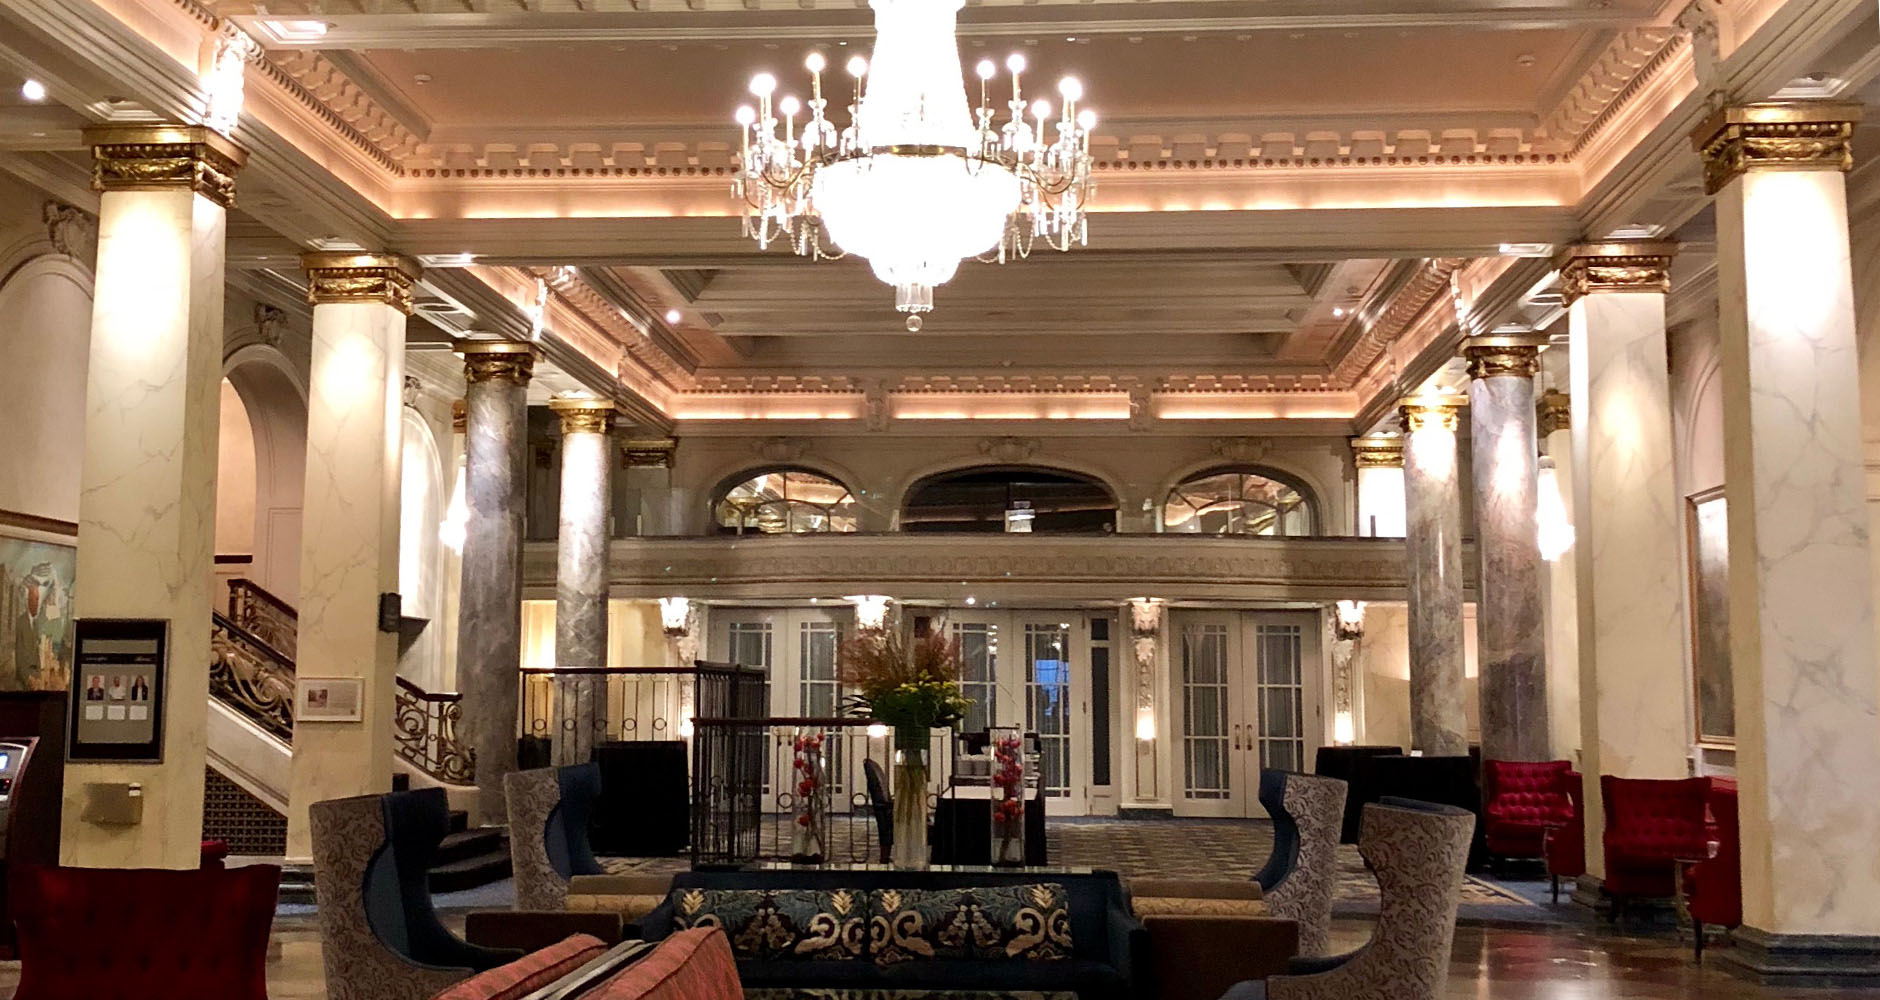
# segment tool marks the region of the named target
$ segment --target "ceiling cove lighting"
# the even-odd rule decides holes
[[[1078,107],[1084,92],[1075,77],[1059,81],[1057,108],[1048,99],[1028,103],[1019,82],[1026,60],[1016,53],[1006,61],[1012,85],[1003,123],[996,121],[989,90],[999,68],[988,58],[976,66],[981,98],[976,112],[967,101],[954,27],[964,0],[871,0],[877,29],[873,64],[857,54],[845,66],[855,85],[847,128],[830,122],[822,87],[825,56],[813,51],[804,62],[812,78],[808,103],[777,93],[777,79],[759,72],[748,87],[757,104],[736,110],[743,140],[734,193],[744,204],[743,230],[762,247],[784,240],[796,254],[816,259],[863,256],[879,279],[895,288],[897,310],[908,314],[907,329],[919,330],[921,314],[933,308],[933,289],[951,279],[964,258],[995,262],[1028,256],[1038,241],[1061,251],[1086,242],[1085,209],[1094,192],[1088,146],[1095,113]]]

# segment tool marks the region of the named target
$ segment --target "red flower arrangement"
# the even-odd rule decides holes
[[[995,791],[992,813],[997,849],[992,860],[996,864],[1022,864],[1024,860],[1024,782],[1022,740],[1016,733],[1009,735],[1000,734],[995,740],[992,747],[994,766],[991,780]]]

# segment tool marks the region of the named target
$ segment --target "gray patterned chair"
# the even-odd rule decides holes
[[[592,854],[587,831],[593,803],[600,794],[600,772],[597,764],[587,764],[512,772],[504,776],[517,909],[533,911],[559,910],[565,907],[571,878],[577,875],[602,875],[605,871]]]
[[[323,801],[311,806],[310,817],[316,893],[327,993],[330,1000],[426,1000],[456,982],[520,957],[520,952],[474,947],[451,933],[438,919],[428,889],[428,874],[437,844],[448,830],[448,804],[443,788]]]
[[[1381,895],[1378,922],[1369,943],[1341,957],[1295,959],[1286,975],[1239,983],[1227,991],[1220,1000],[1438,1000],[1444,994],[1464,871],[1474,831],[1475,815],[1461,808],[1403,799],[1387,798],[1365,805],[1359,849],[1376,873]]]

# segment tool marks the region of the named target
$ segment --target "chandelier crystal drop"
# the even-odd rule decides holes
[[[997,262],[1026,257],[1039,242],[1061,251],[1086,242],[1086,208],[1094,193],[1088,144],[1095,114],[1079,107],[1083,86],[1073,77],[1059,82],[1056,120],[1049,100],[1027,103],[1020,83],[1026,62],[1021,54],[1007,60],[1012,90],[1002,123],[990,100],[996,65],[985,59],[977,67],[980,98],[977,110],[968,104],[955,35],[956,17],[963,0],[872,0],[877,33],[872,65],[858,54],[845,66],[855,85],[847,126],[839,129],[830,119],[823,87],[824,56],[813,51],[804,62],[812,77],[807,105],[790,95],[778,96],[775,76],[760,72],[749,84],[757,105],[737,109],[743,140],[733,194],[744,203],[743,229],[762,249],[784,241],[794,253],[814,259],[837,259],[851,254],[867,259],[877,278],[895,288],[897,310],[909,314],[908,329],[918,330],[921,314],[933,308],[933,289],[952,278],[963,259]]]

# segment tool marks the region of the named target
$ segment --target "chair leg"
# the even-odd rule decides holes
[[[1558,875],[1550,875],[1551,883],[1551,903],[1557,905],[1559,901],[1560,881]]]
[[[1694,919],[1693,923],[1695,943],[1694,948],[1696,962],[1701,965],[1705,941],[1704,924],[1700,921]]]

